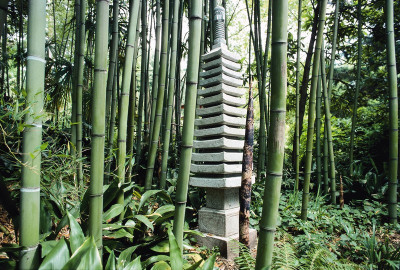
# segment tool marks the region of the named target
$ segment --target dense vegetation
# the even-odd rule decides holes
[[[0,100],[0,269],[214,269],[226,267],[245,269],[400,269],[400,229],[397,214],[400,209],[397,181],[398,175],[398,91],[400,52],[400,3],[392,0],[335,0],[224,1],[208,0],[132,0],[128,1],[62,0],[0,0],[1,57]],[[252,186],[249,225],[258,230],[258,248],[249,251],[247,242],[240,243],[234,264],[223,260],[216,249],[211,250],[196,244],[199,208],[205,205],[205,191],[189,185],[200,56],[210,50],[214,40],[213,11],[218,4],[226,9],[226,40],[230,49],[240,55],[250,109],[254,98],[254,125],[253,172],[257,182]],[[251,134],[245,138],[252,144]]]

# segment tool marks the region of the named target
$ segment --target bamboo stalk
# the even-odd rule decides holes
[[[182,146],[180,158],[180,164],[177,185],[173,231],[179,247],[183,250],[183,234],[185,213],[188,189],[193,142],[196,101],[197,95],[198,76],[200,53],[201,25],[202,3],[204,1],[194,0],[190,0],[191,8],[189,22],[189,43],[186,88],[186,96],[185,101]]]
[[[390,124],[389,145],[389,177],[388,200],[388,208],[390,223],[397,224],[397,184],[398,162],[398,112],[397,79],[395,45],[394,30],[394,15],[393,0],[386,0],[386,6],[385,10],[387,31],[387,59],[389,98],[389,120]]]
[[[277,219],[283,168],[285,137],[286,98],[287,82],[287,34],[288,12],[288,0],[282,0],[273,2],[272,11],[272,34],[271,57],[271,124],[269,129],[268,148],[267,178],[265,182],[263,210],[260,225],[259,241],[257,249],[256,270],[265,269],[269,269],[272,265],[272,260],[274,237]]]
[[[164,2],[162,17],[162,41],[161,46],[160,69],[160,74],[158,84],[159,84],[158,89],[157,99],[154,122],[153,133],[151,136],[152,140],[150,143],[149,153],[148,155],[146,175],[145,182],[145,189],[150,190],[151,188],[154,169],[155,160],[157,152],[158,141],[160,133],[162,117],[164,99],[165,89],[165,85],[167,70],[167,61],[168,39],[169,21],[168,23],[169,13],[169,0]]]
[[[318,74],[320,71],[320,65],[321,49],[323,38],[323,33],[325,24],[327,0],[321,0],[320,2],[319,17],[318,15],[319,20],[317,36],[315,47],[312,75],[311,87],[309,103],[308,123],[307,140],[306,148],[305,169],[304,185],[303,189],[302,202],[301,219],[306,221],[307,217],[307,213],[309,198],[309,189],[311,176],[312,158],[313,139],[314,133],[314,128],[316,105],[316,96],[318,81]]]
[[[22,159],[24,166],[22,166],[22,180],[20,192],[20,244],[23,248],[20,252],[20,269],[33,269],[37,268],[39,261],[39,251],[38,247],[39,243],[40,197],[40,190],[41,152],[40,147],[42,143],[42,120],[44,115],[43,106],[44,99],[45,53],[46,7],[46,0],[29,0],[28,23],[28,51],[26,71],[26,105],[29,109],[25,117],[25,127],[23,133],[23,144]]]
[[[90,182],[89,193],[90,198],[89,219],[89,235],[93,237],[100,254],[102,254],[102,222],[103,200],[104,155],[105,133],[105,116],[106,94],[107,72],[108,31],[109,23],[109,0],[96,0],[96,28],[95,33],[96,37],[95,41],[94,72],[94,87],[92,93],[92,125],[91,158]]]

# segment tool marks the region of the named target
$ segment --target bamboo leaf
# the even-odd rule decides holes
[[[169,251],[169,244],[168,240],[167,240],[160,242],[156,245],[150,248],[153,251],[161,253],[168,253]]]
[[[43,258],[52,251],[59,242],[60,241],[54,240],[49,240],[51,241],[46,241],[41,243],[41,257]]]
[[[123,238],[125,237],[131,239],[133,238],[133,235],[128,232],[124,229],[120,229],[120,230],[114,232],[106,236],[118,239],[119,238]]]
[[[134,260],[135,261],[130,262],[127,266],[122,269],[124,270],[142,270],[142,268],[140,260],[140,256],[138,257]]]
[[[80,226],[73,216],[67,211],[68,219],[69,219],[70,233],[70,237],[69,242],[70,240],[70,245],[72,253],[73,253],[81,246],[84,241],[84,235]]]
[[[202,268],[202,270],[212,270],[214,268],[214,264],[216,259],[216,254],[214,254],[206,260]]]
[[[157,262],[151,269],[152,270],[171,270],[171,267],[164,261],[159,261],[161,262]]]
[[[183,263],[182,254],[174,235],[172,232],[171,228],[169,228],[168,231],[169,242],[170,250],[170,255],[171,265],[172,269],[182,269],[183,265]]]
[[[160,190],[148,190],[150,191],[146,191],[141,197],[138,209],[139,212],[141,208],[148,199],[152,196],[162,191]]]
[[[97,269],[101,270],[102,266],[100,256],[94,241],[93,237],[89,237],[91,238],[86,239],[84,243],[78,248],[67,263],[62,269],[65,270],[73,269],[76,270]]]
[[[108,211],[103,214],[103,222],[104,222],[117,216],[121,214],[124,209],[124,206],[120,204],[114,204],[116,205],[112,205]]]
[[[154,226],[153,225],[148,218],[142,215],[136,215],[135,218],[140,221],[144,224],[149,228],[152,230],[154,230]]]
[[[70,257],[70,254],[68,246],[64,238],[60,239],[62,240],[56,241],[58,243],[54,246],[53,247],[54,242],[52,240],[51,243],[45,243],[47,242],[42,243],[42,252],[45,248],[46,253],[48,250],[49,252],[48,248],[52,248],[51,250],[45,258],[39,268],[39,270],[44,269],[50,269],[48,270],[57,269],[61,269],[68,261]]]
[[[117,269],[121,269],[125,265],[127,261],[130,261],[132,253],[137,249],[137,246],[133,246],[133,247],[128,248],[121,252],[120,256],[118,257],[117,264]]]
[[[198,268],[201,264],[203,261],[204,260],[200,260],[198,261],[194,264],[188,268],[184,269],[187,270],[194,270],[198,269]]]
[[[115,260],[116,260],[114,253],[114,251],[112,251],[109,257],[106,265],[105,270],[116,270],[116,264]]]
[[[144,262],[142,263],[142,267],[145,268],[150,265],[157,262],[164,261],[169,261],[170,259],[170,257],[166,255],[155,255],[157,256],[153,256],[148,259]]]

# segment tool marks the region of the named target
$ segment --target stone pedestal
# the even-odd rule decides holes
[[[201,57],[202,62],[201,67],[198,95],[195,125],[195,139],[193,144],[194,148],[192,159],[190,185],[205,188],[206,192],[206,206],[199,210],[199,229],[205,237],[197,237],[200,244],[210,248],[218,246],[222,256],[232,260],[238,253],[239,223],[239,189],[241,184],[242,164],[246,118],[246,110],[242,107],[247,104],[244,96],[245,90],[241,88],[243,83],[238,56],[228,50],[224,42],[222,35],[214,45],[212,50]],[[258,233],[254,230],[250,230],[251,244],[255,245]]]

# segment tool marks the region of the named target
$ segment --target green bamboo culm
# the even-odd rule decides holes
[[[354,96],[353,111],[351,131],[350,138],[350,152],[349,156],[350,160],[350,177],[354,176],[353,175],[354,167],[354,148],[355,130],[357,118],[358,97],[360,89],[361,81],[361,65],[362,43],[362,29],[361,6],[361,1],[363,0],[358,0],[357,7],[358,30],[357,31],[358,40],[357,55],[357,71],[356,84],[356,88]]]
[[[121,91],[119,101],[119,110],[118,141],[117,164],[117,174],[120,188],[123,183],[124,183],[125,179],[126,144],[127,134],[128,109],[129,105],[129,98],[132,75],[132,66],[135,48],[137,22],[138,22],[140,0],[133,0],[130,5],[127,39],[125,53],[125,57]],[[122,189],[118,192],[118,197],[117,199],[118,203],[123,205],[124,201],[124,194]]]
[[[102,222],[103,200],[104,157],[105,133],[105,116],[106,96],[107,74],[108,31],[109,23],[109,1],[105,0],[96,0],[96,7],[95,51],[94,60],[94,84],[92,94],[92,123],[91,146],[91,157],[90,184],[88,192],[90,197],[89,220],[89,235],[93,237],[100,254],[102,254]]]
[[[71,154],[75,157],[76,153],[77,137],[77,124],[76,126],[77,118],[76,114],[77,112],[77,81],[79,61],[78,51],[79,49],[80,34],[79,27],[81,26],[80,22],[81,2],[83,0],[75,0],[74,9],[75,7],[75,38],[74,57],[73,74],[72,72],[73,78],[73,86],[71,92],[71,141],[72,145],[71,150]],[[78,185],[76,177],[75,183],[76,187]]]
[[[116,64],[118,48],[119,39],[118,34],[119,29],[118,25],[119,9],[119,0],[113,0],[113,13],[112,32],[112,36],[110,49],[109,53],[110,57],[108,71],[107,87],[106,98],[106,124],[110,123],[109,118],[110,120],[111,111],[110,111],[112,104],[112,95],[114,83],[113,84],[114,76],[114,71],[116,68]],[[105,179],[109,178],[106,175]],[[108,138],[111,136],[108,134]]]
[[[397,183],[398,161],[398,113],[397,82],[396,59],[395,48],[394,25],[394,13],[393,0],[386,0],[385,13],[386,17],[387,37],[387,64],[388,72],[389,94],[389,120],[390,124],[389,143],[389,178],[388,201],[388,208],[390,223],[397,224]]]
[[[152,141],[152,137],[154,125],[155,114],[157,99],[158,91],[159,71],[160,50],[161,42],[161,23],[160,0],[156,0],[156,40],[154,60],[153,69],[153,73],[152,96],[151,113],[150,124],[150,142]]]
[[[175,82],[177,57],[178,25],[178,20],[180,1],[178,0],[174,0],[173,13],[173,19],[171,41],[171,54],[169,78],[168,93],[167,109],[166,122],[166,127],[164,132],[163,141],[163,147],[162,158],[161,171],[160,188],[164,190],[166,186],[167,170],[167,166],[168,162],[171,130],[172,118],[173,107],[175,87]]]
[[[266,156],[266,149],[267,145],[266,143],[267,139],[266,132],[267,127],[266,122],[268,112],[268,108],[266,100],[266,82],[268,66],[269,50],[270,39],[271,33],[270,28],[271,30],[272,14],[272,0],[269,0],[268,13],[268,22],[267,29],[268,29],[265,48],[265,52],[262,67],[261,66],[262,72],[262,76],[261,80],[259,97],[260,101],[260,116],[259,139],[259,149],[260,147],[259,154],[257,163],[257,180],[259,181],[261,178],[261,173],[265,170],[266,160],[265,162]]]
[[[331,120],[330,103],[329,94],[326,85],[325,63],[324,50],[324,44],[323,42],[321,53],[321,65],[320,69],[322,81],[322,88],[324,96],[325,110],[325,125],[327,138],[329,158],[329,162],[330,164],[329,169],[330,183],[331,203],[336,205],[336,177],[335,164],[333,144],[332,130],[331,125]]]
[[[118,25],[119,7],[119,0],[113,0],[113,14],[112,37],[110,49],[110,58],[108,72],[106,99],[106,126],[109,122],[108,128],[107,157],[109,159],[106,165],[106,170],[104,178],[104,182],[108,184],[110,180],[111,166],[113,158],[112,154],[113,150],[114,132],[115,119],[116,111],[116,96],[117,84],[115,80],[118,76],[117,77],[118,72],[116,71],[117,67],[117,59],[119,38],[118,33],[119,29]]]
[[[316,101],[316,121],[315,125],[316,139],[316,166],[317,182],[318,190],[320,189],[322,176],[321,172],[322,172],[321,148],[321,98],[322,100],[321,89],[322,85],[321,72],[319,74],[317,90]]]
[[[150,190],[151,188],[155,161],[156,157],[159,138],[161,126],[163,107],[165,90],[165,86],[167,70],[167,62],[168,38],[169,24],[168,20],[169,16],[169,0],[165,1],[163,6],[162,21],[162,33],[161,48],[160,67],[160,71],[158,85],[158,91],[155,110],[155,114],[153,130],[151,137],[147,166],[145,182],[145,189]]]
[[[132,79],[130,91],[129,111],[128,114],[128,127],[127,152],[130,157],[129,163],[128,174],[127,180],[130,182],[132,179],[133,174],[132,174],[134,163],[134,156],[133,152],[134,144],[136,120],[135,115],[136,117],[136,99],[137,77],[136,79],[137,63],[139,46],[138,45],[140,33],[140,16],[138,16],[138,20],[136,30],[136,34],[135,47],[133,59],[132,70]],[[141,0],[140,5],[139,9],[141,9]]]
[[[177,183],[177,188],[175,202],[175,210],[173,227],[173,231],[181,251],[183,250],[183,234],[185,214],[189,180],[193,144],[194,128],[195,113],[197,93],[198,77],[200,54],[201,26],[202,16],[201,18],[203,1],[195,0],[190,0],[191,5],[189,23],[189,39],[188,62],[186,85],[186,91],[184,113],[184,118],[182,134],[182,141],[180,159],[180,164]]]
[[[299,187],[300,162],[299,156],[300,146],[299,122],[300,90],[300,63],[301,41],[301,31],[302,19],[301,21],[302,13],[302,0],[299,0],[298,5],[298,18],[297,41],[297,46],[296,69],[296,97],[295,130],[294,152],[295,163],[294,161],[295,167],[295,190],[298,191]]]
[[[42,127],[44,95],[45,59],[45,52],[46,8],[46,0],[29,0],[28,25],[28,32],[27,36],[28,44],[28,48],[26,72],[26,105],[28,109],[24,122],[22,159],[24,166],[22,166],[22,180],[20,192],[20,244],[23,248],[20,252],[20,269],[37,269],[39,261],[39,231],[40,209],[40,190],[41,152],[40,147],[42,143]]]
[[[311,87],[309,103],[308,124],[306,150],[304,183],[302,199],[301,219],[306,221],[307,217],[307,213],[309,198],[309,189],[311,176],[312,162],[313,136],[314,138],[314,127],[316,108],[316,98],[318,82],[318,76],[320,67],[320,63],[321,49],[323,37],[323,33],[325,25],[326,12],[327,0],[321,0],[320,3],[319,16],[319,20],[317,36],[315,47],[312,74]]]
[[[79,47],[77,53],[78,59],[76,89],[76,149],[78,161],[77,170],[78,181],[80,186],[83,187],[83,174],[82,151],[83,121],[82,115],[83,103],[82,105],[83,93],[84,69],[85,38],[86,36],[85,28],[86,14],[86,0],[81,0],[80,9],[79,16],[80,14],[79,25]]]
[[[142,135],[143,113],[146,88],[146,74],[147,52],[147,37],[146,39],[147,33],[147,0],[142,0],[141,9],[141,49],[142,47],[141,54],[141,63],[140,70],[141,68],[140,81],[140,88],[138,112],[137,134],[136,157],[136,172],[139,172],[141,164],[142,140]]]
[[[272,33],[271,56],[271,103],[270,107],[271,119],[268,140],[268,160],[263,203],[263,209],[260,224],[260,229],[258,245],[257,249],[256,270],[267,269],[271,269],[272,265],[272,258],[274,241],[274,237],[278,215],[278,211],[283,167],[285,140],[286,95],[287,85],[287,34],[288,12],[288,0],[282,0],[280,1],[274,1],[272,8]]]
[[[328,144],[327,126],[326,121],[326,117],[325,115],[324,128],[324,135],[323,154],[323,168],[324,188],[324,193],[326,196],[329,192],[329,169]],[[324,103],[324,106],[326,106],[326,103]],[[326,108],[323,109],[326,110]],[[324,99],[324,94],[323,97]]]
[[[335,65],[336,51],[337,41],[337,37],[339,22],[338,24],[339,10],[339,0],[336,0],[335,8],[334,23],[334,27],[332,40],[331,59],[329,72],[328,91],[329,99],[331,99],[331,95],[333,83],[333,77]]]

